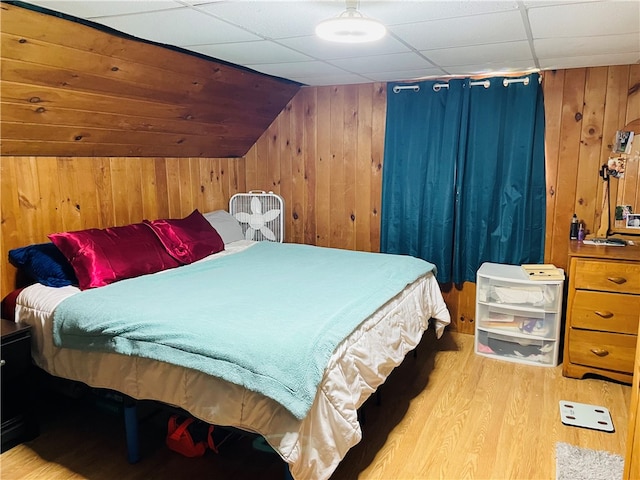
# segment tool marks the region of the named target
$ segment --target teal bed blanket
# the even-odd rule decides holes
[[[359,324],[418,278],[435,269],[434,265],[410,256],[360,252],[296,244],[259,242],[244,251],[150,275],[120,281],[104,287],[83,291],[64,300],[55,310],[53,322],[54,343],[59,347],[109,352],[158,360],[201,371],[266,395],[280,403],[299,419],[303,419],[311,406],[324,371],[334,350]]]

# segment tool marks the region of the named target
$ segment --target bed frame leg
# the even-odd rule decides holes
[[[129,463],[133,464],[137,463],[140,459],[139,447],[138,428],[137,409],[135,400],[130,398],[124,398],[124,415],[127,450],[127,455]]]

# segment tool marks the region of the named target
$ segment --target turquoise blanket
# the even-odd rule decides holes
[[[364,320],[409,284],[435,268],[432,264],[410,256],[358,252],[296,244],[260,242],[241,252],[151,275],[124,280],[104,287],[81,292],[63,301],[54,312],[54,343],[60,347],[108,352],[144,357],[179,365],[219,377],[270,397],[280,403],[299,419],[304,418],[311,406],[329,359],[337,345]]]

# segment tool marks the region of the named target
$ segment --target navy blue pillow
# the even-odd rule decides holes
[[[11,250],[9,252],[9,261],[17,268],[34,281],[50,287],[61,287],[69,285],[77,285],[78,283],[75,273],[70,263],[58,248],[52,243],[45,243],[41,244],[36,244]]]

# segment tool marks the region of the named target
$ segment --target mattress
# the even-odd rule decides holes
[[[75,286],[54,288],[36,284],[25,288],[18,297],[16,307],[16,320],[31,325],[33,330],[32,355],[37,366],[53,375],[82,382],[92,387],[116,390],[136,399],[154,400],[182,408],[203,421],[218,425],[235,427],[262,435],[273,449],[288,463],[294,479],[328,479],[351,447],[361,440],[362,435],[356,411],[404,358],[406,354],[417,346],[431,321],[439,338],[451,320],[434,275],[430,273],[412,283],[369,317],[336,348],[329,361],[309,413],[302,419],[298,419],[280,404],[263,395],[198,371],[154,360],[117,354],[58,348],[53,343],[52,317],[56,306],[66,298],[79,292]],[[243,240],[226,245],[226,250],[200,261],[209,261],[250,248],[255,242]]]

